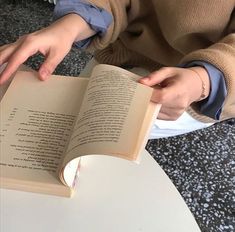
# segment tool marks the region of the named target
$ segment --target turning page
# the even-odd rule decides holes
[[[91,154],[102,154],[115,156],[131,160],[136,160],[142,147],[146,142],[146,137],[154,119],[156,118],[157,109],[156,105],[150,102],[153,89],[147,86],[139,84],[136,80],[140,77],[136,75],[120,68],[108,65],[97,65],[93,70],[83,101],[68,147],[64,161],[63,168],[71,160],[79,156]]]

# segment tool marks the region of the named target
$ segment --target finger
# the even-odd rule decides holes
[[[156,117],[159,119],[169,121],[174,121],[178,119],[182,114],[175,114],[167,112],[159,112],[158,116]]]
[[[159,113],[157,117],[157,119],[168,121],[173,121],[170,115],[160,112]]]
[[[173,121],[177,119],[184,113],[185,109],[180,108],[176,108],[166,107],[163,106],[160,111],[159,114],[160,112],[160,117],[164,117],[162,116],[166,117],[163,119],[167,120],[165,119],[169,120],[173,120]]]
[[[172,82],[168,82],[167,85],[159,89],[160,88],[154,89],[154,90],[152,94],[151,100],[156,103],[167,104],[168,106],[177,107],[179,106],[177,105],[187,106],[188,103],[186,98],[184,97],[183,96],[184,93],[182,92],[180,87],[180,83],[176,82],[173,80]]]
[[[8,44],[0,46],[0,52],[10,46],[10,44]]]
[[[18,67],[28,59],[28,57],[36,53],[38,51],[32,49],[28,46],[22,45],[19,49],[12,53],[10,57],[9,58],[8,63],[6,67],[0,76],[0,85],[4,83],[7,79],[9,79],[12,74],[18,69]]]
[[[151,73],[147,76],[140,79],[139,82],[146,85],[151,86],[157,85],[159,84],[166,79],[174,75],[175,73],[175,68],[168,67],[164,67],[152,73]]]
[[[175,102],[173,101],[175,97],[174,98],[175,94],[173,91],[173,97],[171,91],[167,91],[169,90],[166,88],[157,88],[159,89],[154,89],[154,90],[151,97],[151,101],[155,103],[165,104],[169,105],[170,102],[174,102],[173,103]]]
[[[41,80],[45,80],[49,78],[49,77],[54,71],[58,65],[63,59],[66,54],[62,53],[58,53],[57,51],[50,51],[48,55],[47,56],[46,60],[44,62],[41,66],[39,70],[39,77]]]
[[[5,63],[6,63],[9,58],[14,52],[16,48],[16,46],[12,44],[13,45],[9,45],[3,46],[5,48],[0,48],[0,65],[4,64]]]

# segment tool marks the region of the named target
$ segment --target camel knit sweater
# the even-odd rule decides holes
[[[163,66],[176,66],[183,63],[198,60],[209,62],[223,72],[225,79],[228,93],[224,103],[221,115],[221,120],[235,117],[235,9],[235,0],[195,0],[193,1],[187,0],[88,0],[88,2],[106,10],[112,14],[113,18],[113,22],[104,36],[100,37],[96,36],[88,48],[92,50],[96,50],[95,55],[97,60],[101,63],[106,63],[121,66],[140,66],[148,69],[152,71]],[[194,117],[205,122],[212,122],[213,120],[197,112],[197,107],[192,105],[187,111]]]

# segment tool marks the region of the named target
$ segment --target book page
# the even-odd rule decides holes
[[[15,75],[15,72],[4,84],[0,86],[0,101],[1,101],[7,90],[13,79]],[[27,71],[36,72],[25,65],[24,66],[23,64],[19,66],[18,71]],[[7,64],[6,63],[2,65],[0,65],[0,73],[4,70]]]
[[[95,154],[103,154],[116,156],[131,160],[137,160],[138,152],[137,145],[140,149],[139,143],[143,142],[144,137],[142,133],[147,133],[147,127],[150,125],[156,109],[155,105],[149,103],[153,89],[136,82],[139,76],[114,66],[104,65],[97,65],[94,69],[87,88],[81,108],[66,154],[63,167],[72,159],[82,155]],[[144,120],[148,112],[148,121]],[[138,141],[140,136],[143,141]],[[143,126],[146,127],[142,132]],[[147,124],[143,125],[143,121]]]
[[[7,185],[11,179],[11,184],[19,185],[20,182],[23,186],[26,182],[30,182],[32,186],[49,185],[61,186],[65,188],[59,180],[58,169],[62,162],[75,120],[80,108],[85,90],[87,86],[88,80],[83,78],[61,77],[52,77],[48,80],[43,82],[39,80],[33,72],[18,72],[1,102],[0,140],[1,152],[0,163],[1,185]]]

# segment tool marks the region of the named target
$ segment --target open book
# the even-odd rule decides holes
[[[1,148],[0,165],[0,187],[5,188],[65,196],[71,196],[75,185],[81,156],[93,154],[110,155],[133,161],[138,160],[140,153],[147,141],[149,131],[160,107],[150,101],[153,89],[137,82],[139,76],[117,67],[108,65],[98,65],[94,68],[90,78],[53,76],[47,81],[43,82],[38,79],[35,73],[31,72],[18,71],[0,103],[1,114],[0,127],[0,144]]]

